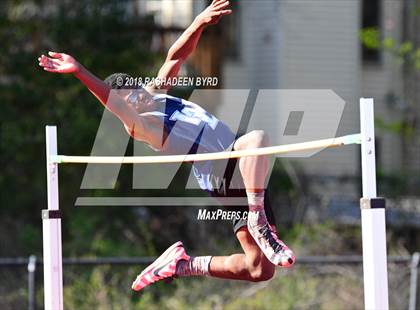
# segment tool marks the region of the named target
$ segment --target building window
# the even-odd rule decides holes
[[[371,28],[376,28],[381,34],[381,0],[362,0],[362,29]],[[375,63],[379,63],[381,59],[381,54],[379,49],[374,49],[368,48],[362,44],[362,59],[364,62]]]

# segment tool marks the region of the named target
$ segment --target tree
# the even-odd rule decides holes
[[[44,125],[49,124],[59,124],[59,148],[62,153],[89,153],[103,110],[90,93],[71,76],[64,77],[45,73],[38,67],[37,59],[40,54],[55,50],[71,53],[83,64],[102,79],[114,72],[127,72],[136,76],[150,75],[162,59],[162,55],[151,51],[152,31],[144,31],[144,24],[150,29],[154,25],[152,16],[135,16],[129,12],[129,1],[111,0],[96,0],[92,1],[61,1],[57,2],[9,1],[2,2],[0,10],[0,36],[1,42],[0,65],[0,95],[2,111],[0,115],[1,131],[0,141],[2,169],[0,176],[1,218],[0,232],[3,240],[0,255],[25,255],[42,251],[40,210],[46,207],[45,156]],[[131,213],[113,209],[103,209],[99,212],[84,210],[72,210],[72,216],[67,216],[78,194],[83,168],[69,167],[60,171],[60,187],[61,205],[66,218],[64,252],[69,253],[76,252],[73,242],[79,245],[78,251],[88,250],[95,252],[116,248],[119,243],[104,245],[104,241],[96,246],[92,246],[99,234],[119,229],[118,222],[105,224],[118,213],[119,220],[135,226]],[[130,175],[122,175],[119,187],[124,188],[121,184],[130,183]]]

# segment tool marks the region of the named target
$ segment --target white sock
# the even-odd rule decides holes
[[[182,260],[178,262],[176,269],[176,275],[181,276],[208,276],[210,275],[209,271],[209,267],[212,256],[199,256],[197,257],[190,257],[190,260],[186,261],[187,260]]]
[[[248,223],[251,227],[254,227],[260,224],[264,225],[267,221],[266,214],[265,216],[264,201],[265,191],[262,191],[258,192],[247,192],[248,202],[249,206]]]
[[[247,197],[250,210],[251,211],[255,211],[264,210],[264,202],[265,190],[258,192],[248,192],[247,190]]]

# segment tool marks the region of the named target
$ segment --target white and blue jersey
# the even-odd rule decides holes
[[[156,150],[168,154],[185,154],[200,153],[219,152],[227,150],[232,147],[235,140],[235,134],[230,130],[228,126],[196,104],[192,102],[179,98],[164,94],[154,95],[153,99],[160,107],[159,111],[146,112],[142,114],[152,115],[161,119],[163,126],[162,149]],[[213,161],[205,161],[193,163],[193,171],[201,188],[210,191],[214,190],[212,183]]]

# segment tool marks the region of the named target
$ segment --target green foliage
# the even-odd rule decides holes
[[[373,27],[369,27],[361,30],[360,33],[360,39],[362,43],[366,48],[370,49],[377,50],[381,49],[390,53],[395,57],[397,63],[410,65],[414,70],[420,70],[420,48],[415,48],[414,44],[410,41],[405,41],[398,44],[392,37],[388,37],[382,38],[380,32],[377,28]]]
[[[0,65],[0,99],[2,110],[0,117],[0,143],[2,170],[0,177],[1,216],[3,224],[10,219],[10,236],[17,236],[18,240],[9,240],[13,248],[1,247],[0,255],[14,255],[29,253],[39,253],[42,249],[40,212],[46,205],[44,125],[49,124],[58,124],[59,151],[63,153],[89,154],[103,111],[95,98],[72,76],[47,73],[38,66],[37,58],[50,50],[69,53],[101,79],[114,72],[127,72],[137,76],[151,75],[162,61],[162,55],[151,52],[152,33],[141,30],[143,25],[153,26],[152,16],[141,18],[127,15],[125,1],[86,0],[82,1],[60,1],[52,8],[49,2],[9,1],[2,2],[0,12],[0,38],[1,42]],[[80,194],[80,183],[85,167],[67,167],[60,171],[60,203],[64,212],[65,222],[63,229],[65,254],[106,254],[121,252],[142,254],[142,242],[135,248],[120,241],[125,238],[120,232],[125,229],[135,231],[141,223],[135,221],[132,215],[133,209],[120,210],[112,209],[73,209],[74,199]],[[121,176],[122,191],[132,182],[128,173]],[[110,218],[119,220],[110,222]]]
[[[381,44],[380,39],[380,34],[377,28],[371,27],[362,30],[360,36],[362,42],[367,48],[372,49],[376,49],[380,48]]]
[[[371,27],[360,30],[360,39],[362,43],[366,48],[385,51],[391,54],[396,64],[404,66],[415,73],[420,72],[420,48],[415,46],[413,42],[409,41],[406,41],[398,43],[394,38],[390,37],[382,38],[380,32],[377,28]],[[403,139],[410,139],[415,138],[416,126],[413,124],[411,115],[406,115],[400,120],[389,122],[379,118],[375,118],[375,125],[379,128],[395,134],[401,135]],[[409,98],[404,99],[408,105],[414,105],[416,101]],[[419,141],[415,140],[411,142],[417,143]],[[406,111],[410,111],[412,110],[407,108]]]
[[[130,294],[126,294],[122,295],[116,288],[122,288],[126,286],[125,292],[129,292],[129,286],[128,279],[124,278],[125,272],[110,272],[110,266],[104,266],[102,267],[97,267],[90,272],[86,272],[81,275],[75,274],[71,286],[66,286],[64,290],[64,305],[66,309],[133,309],[136,305],[138,303],[132,300]],[[148,300],[138,302],[140,305]]]
[[[276,276],[268,282],[253,283],[244,281],[229,281],[208,277],[178,278],[168,285],[162,281],[149,286],[139,293],[130,289],[131,283],[144,266],[67,266],[64,270],[64,308],[73,310],[108,309],[168,309],[172,310],[185,309],[224,309],[229,310],[246,309],[360,309],[363,305],[363,281],[361,265],[303,265],[298,263],[291,269],[277,268]],[[360,227],[344,227],[328,222],[323,224],[314,224],[296,225],[290,230],[281,232],[282,237],[299,257],[311,255],[339,255],[361,253],[360,243]],[[406,308],[408,288],[400,283],[409,283],[409,266],[389,264],[390,304],[392,308],[401,309]],[[406,255],[397,241],[393,239],[400,237],[396,234],[388,234],[389,246],[388,251],[394,255]],[[220,255],[239,252],[239,244],[233,246],[221,247],[216,253]],[[37,304],[42,306],[43,298],[42,289],[38,289]],[[9,298],[18,301],[22,294],[18,296],[10,294]],[[202,245],[200,254],[204,251]]]
[[[229,310],[248,309],[360,309],[363,305],[363,281],[361,265],[297,265],[290,269],[277,269],[275,278],[268,282],[254,283],[242,281],[229,281],[207,277],[203,278],[179,278],[170,284],[160,282],[148,287],[139,293],[130,292],[127,288],[140,268],[97,267],[89,272],[78,273],[67,270],[67,278],[65,290],[66,309],[168,309],[172,310],[185,309],[224,309]],[[345,254],[349,244],[360,243],[360,228],[339,227],[330,223],[318,225],[308,225],[296,226],[291,234],[281,234],[299,256],[312,255],[336,255]],[[401,309],[406,307],[408,288],[400,285],[409,279],[408,267],[389,265],[390,287],[398,287],[400,290],[390,290],[390,303],[392,308]],[[234,253],[236,249],[224,249],[221,253]],[[396,243],[392,241],[389,251],[394,252]],[[351,253],[362,253],[359,248]]]
[[[394,48],[396,44],[393,38],[387,37],[388,38],[384,38],[383,42],[383,46],[387,49],[389,50]]]
[[[406,122],[402,121],[386,122],[380,118],[376,118],[375,121],[375,126],[380,129],[383,129],[389,132],[396,133],[394,134],[403,133],[405,136],[410,137],[415,133],[415,128],[409,126],[408,127]]]

